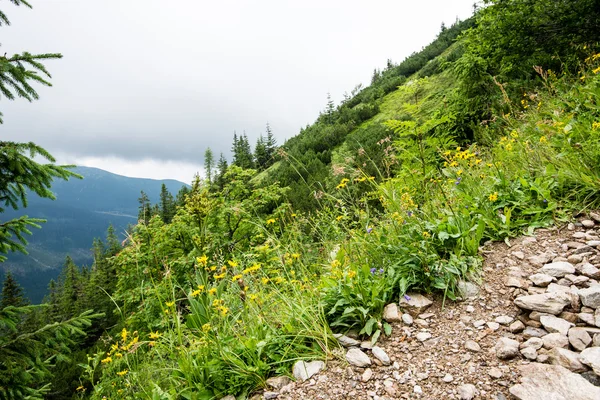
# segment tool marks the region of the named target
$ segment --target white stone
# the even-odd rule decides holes
[[[584,227],[589,229],[594,227],[595,224],[594,221],[590,220],[582,220],[581,223],[583,226]]]
[[[582,363],[592,368],[592,369],[596,375],[600,375],[600,347],[592,347],[582,351],[580,355],[580,359]]]
[[[411,326],[412,325],[414,321],[412,316],[409,314],[405,313],[403,314],[402,314],[401,318],[405,325]]]
[[[564,293],[558,292],[553,293],[547,293],[517,297],[514,302],[517,306],[524,309],[548,313],[556,315],[563,311],[564,308],[571,303],[569,296]]]
[[[580,272],[587,277],[594,279],[600,279],[600,269],[589,263],[584,263],[580,268]]]
[[[460,280],[457,285],[457,287],[460,297],[464,299],[477,297],[479,293],[479,289],[478,286],[471,282]]]
[[[596,308],[600,308],[600,285],[595,285],[597,286],[592,286],[588,288],[579,290],[579,294],[582,304],[588,307],[596,309]]]
[[[366,368],[361,377],[361,381],[364,382],[368,382],[371,378],[373,375],[373,371],[370,369],[372,368]]]
[[[503,315],[496,318],[495,319],[496,322],[502,325],[508,325],[515,320],[511,317],[506,315]]]
[[[445,383],[449,383],[453,381],[454,379],[452,375],[450,374],[446,374],[442,379]]]
[[[550,333],[557,332],[565,336],[567,336],[569,329],[575,325],[561,318],[556,317],[552,315],[544,315],[540,317],[540,321],[546,330]]]
[[[600,389],[587,381],[582,377],[560,366],[536,363],[532,363],[527,365],[518,366],[521,378],[520,383],[511,387],[510,392],[517,400],[596,400],[600,399]]]
[[[416,339],[420,341],[421,342],[423,342],[431,338],[432,336],[432,334],[428,332],[421,332],[416,335]]]
[[[478,390],[477,389],[474,385],[470,384],[464,384],[458,387],[458,395],[460,400],[471,400],[475,398],[478,394]]]
[[[383,319],[388,322],[400,322],[401,320],[398,305],[394,303],[393,303],[386,305],[383,312]]]
[[[374,346],[371,351],[372,351],[373,356],[383,363],[383,365],[387,365],[386,366],[391,364],[391,361],[389,357],[385,351],[381,348],[377,346]]]
[[[325,367],[325,363],[322,361],[318,361],[306,362],[301,360],[296,362],[293,367],[293,374],[296,380],[300,381],[304,381],[310,378],[314,375],[319,372]]]
[[[574,372],[585,372],[587,369],[581,362],[579,353],[574,352],[564,348],[557,347],[552,349],[549,353],[550,359],[552,364],[562,366]]]
[[[536,350],[538,350],[543,347],[544,341],[540,338],[536,337],[532,337],[525,342],[520,345],[520,348],[532,347]]]
[[[520,353],[526,358],[530,360],[535,360],[538,356],[537,351],[535,348],[531,347],[527,347],[520,349]]]
[[[497,343],[495,347],[495,351],[498,358],[503,359],[508,359],[513,358],[519,354],[519,342],[515,340],[509,338],[503,337]]]
[[[572,264],[568,262],[561,261],[559,262],[555,262],[544,265],[538,272],[544,274],[549,275],[556,278],[560,278],[565,276],[567,274],[572,274],[576,272],[575,268]]]
[[[556,332],[557,333],[551,333],[546,335],[541,338],[543,341],[543,347],[547,349],[558,348],[556,347],[563,348],[567,348],[569,345],[569,341],[567,337],[561,334]]]
[[[500,328],[500,324],[496,322],[487,322],[486,324],[490,330],[491,329],[492,331],[496,331]]]
[[[415,293],[408,293],[400,298],[400,307],[404,308],[409,313],[413,316],[416,316],[424,311],[431,306],[433,302],[429,299],[421,294]]]
[[[465,343],[465,349],[466,349],[472,352],[477,352],[481,351],[481,349],[480,345],[476,342],[472,340],[467,340]]]
[[[529,277],[530,280],[536,285],[541,287],[545,287],[549,285],[549,284],[557,279],[552,276],[546,274],[538,273],[530,276]]]
[[[592,343],[592,338],[586,330],[582,328],[576,327],[572,327],[568,332],[568,336],[569,342],[574,349],[581,352]]]
[[[371,365],[371,361],[367,355],[364,352],[357,348],[350,348],[346,354],[346,359],[351,365],[359,367],[365,367]]]
[[[347,347],[359,346],[361,342],[357,340],[344,335],[338,334],[334,334],[334,336],[342,346]]]

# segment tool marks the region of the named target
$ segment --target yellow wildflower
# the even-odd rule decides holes
[[[171,301],[172,302],[167,302],[164,304],[168,307],[173,307],[175,304],[175,302]]]
[[[331,267],[334,268],[339,267],[341,264],[339,260],[334,260],[333,262],[332,260]]]
[[[221,273],[223,274],[214,275],[214,279],[217,280],[222,279],[226,276],[226,272]]]
[[[153,339],[158,339],[161,335],[161,334],[157,332],[159,331],[155,332],[150,332],[149,337],[149,338],[155,340]]]
[[[207,292],[211,295],[215,295],[217,293],[217,289],[216,288],[212,288]]]
[[[298,253],[293,253],[292,255],[291,253],[291,257],[296,260],[297,260],[302,256]]]
[[[228,265],[229,263],[230,267],[234,268],[238,266],[238,262],[237,262],[234,260],[228,260]]]
[[[546,136],[541,136],[539,140],[540,143],[546,143],[547,141],[547,140]]]
[[[218,268],[215,266],[211,266],[210,269],[212,271],[214,271]]]
[[[344,217],[345,216],[341,215],[336,217],[336,221],[338,221],[338,222],[344,218]]]
[[[296,213],[292,213],[291,216],[293,218],[297,217],[297,214]]]
[[[191,297],[195,297],[199,296],[202,292],[201,290],[194,290],[193,292],[192,290]]]
[[[220,306],[219,309],[221,313],[222,316],[224,316],[228,313],[229,309],[228,308],[224,306]]]
[[[128,372],[128,370],[126,369],[124,370],[123,370],[119,372],[117,372],[117,375],[122,376],[126,375]]]
[[[267,284],[269,282],[269,278],[265,277],[264,277],[261,279],[262,283],[263,284]]]
[[[425,231],[423,233],[422,231],[422,236],[425,238],[429,238],[431,236],[429,232]]]
[[[451,167],[457,167],[458,165],[459,164],[455,161],[453,161],[448,165]]]
[[[101,364],[102,363],[106,364],[112,362],[112,358],[110,356],[108,357],[104,358],[106,359],[101,360]]]
[[[277,221],[275,219],[271,218],[267,220],[266,223],[268,225],[273,224]]]
[[[211,328],[211,327],[210,323],[206,323],[202,325],[202,328],[203,332],[209,332]]]
[[[198,290],[203,291],[204,291],[205,287],[204,285],[198,285],[197,288]]]
[[[123,356],[122,353],[115,353],[115,357],[120,358],[124,357]]]
[[[85,391],[85,387],[83,386],[78,386],[76,389],[76,391]]]
[[[127,335],[128,333],[126,329],[126,328],[123,328],[121,334],[122,340],[124,343],[127,339]]]
[[[488,196],[489,201],[494,202],[498,199],[498,193],[496,192],[493,193]]]
[[[352,270],[350,271],[349,271],[347,275],[349,279],[351,279],[355,277],[356,276],[356,272]]]
[[[600,122],[593,122],[592,125],[592,129],[595,130],[599,129],[600,127]]]
[[[198,263],[199,264],[205,266],[207,265],[208,257],[205,255],[204,255],[200,257],[195,258]]]
[[[261,268],[260,264],[257,263],[252,266],[247,268],[242,271],[244,275],[245,274],[246,274],[254,272],[260,269]]]
[[[242,278],[242,274],[236,274],[238,275],[234,275],[232,278],[232,282],[234,282],[241,278]]]

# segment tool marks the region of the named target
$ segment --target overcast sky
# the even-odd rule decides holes
[[[246,132],[253,145],[268,121],[280,144],[316,119],[330,93],[336,104],[359,83],[367,85],[375,68],[385,68],[387,58],[397,63],[432,41],[438,33],[442,22],[448,25],[471,16],[474,0],[342,0],[288,0],[223,1],[180,0],[173,2],[153,0],[31,0],[34,10],[1,3],[13,25],[0,28],[2,41],[0,50],[10,55],[24,51],[34,53],[61,52],[65,58],[45,63],[53,76],[51,88],[39,88],[40,100],[30,103],[22,99],[11,102],[1,98],[0,110],[4,115],[4,124],[0,126],[0,140],[33,141],[43,146],[61,161],[96,167],[127,176],[178,179],[189,183],[195,172],[202,168],[204,150],[210,146],[217,158],[221,151],[229,158],[233,132]]]

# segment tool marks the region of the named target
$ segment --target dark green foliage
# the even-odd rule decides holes
[[[233,155],[233,162],[232,164],[240,167],[246,169],[254,168],[254,159],[248,139],[248,138],[245,132],[238,137],[234,132],[232,151]]]
[[[224,186],[225,182],[225,174],[227,170],[228,166],[228,163],[226,159],[223,154],[221,152],[220,157],[217,166],[217,174],[215,179],[216,187],[220,190],[222,190]]]
[[[19,307],[26,305],[28,303],[24,296],[22,287],[18,283],[14,278],[10,272],[6,272],[5,278],[1,294],[0,309],[10,306]]]
[[[147,195],[144,191],[141,191],[141,194],[139,198],[138,197],[139,206],[138,221],[142,221],[142,222],[147,224],[150,218],[151,206],[150,200],[149,199]]]
[[[172,195],[168,190],[164,183],[161,188],[159,206],[159,214],[162,219],[165,223],[169,223],[172,219],[175,213],[175,203],[174,199]]]
[[[55,159],[46,151],[33,143],[26,143],[4,142],[0,141],[0,215],[4,212],[7,207],[14,209],[27,206],[26,190],[30,190],[41,197],[55,199],[54,194],[49,190],[53,179],[66,179],[79,176],[68,169],[73,166],[61,166],[55,165]],[[10,251],[18,251],[26,254],[25,246],[27,242],[23,234],[31,234],[29,227],[38,227],[43,220],[29,217],[25,215],[18,218],[6,221],[0,221],[0,262],[6,260],[6,254]],[[35,156],[50,162],[45,164],[34,161]]]
[[[214,177],[213,172],[215,166],[214,163],[214,157],[211,149],[207,148],[204,154],[204,166],[207,182],[208,180],[209,184],[212,182]]]

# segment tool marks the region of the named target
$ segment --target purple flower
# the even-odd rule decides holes
[[[372,228],[370,227],[366,227],[366,232],[370,234],[372,232]]]
[[[413,213],[412,211],[408,211],[407,213],[408,217],[412,217]]]
[[[455,180],[455,185],[459,185],[462,179],[461,177],[458,177],[456,181]]]
[[[382,267],[379,271],[380,274],[383,274],[384,273],[384,269]]]
[[[377,269],[373,267],[373,268],[370,269],[371,274],[375,274],[376,270]]]
[[[404,297],[407,301],[410,301],[411,299],[411,297],[405,294]]]
[[[547,203],[547,200],[545,199],[544,198],[543,203]]]

